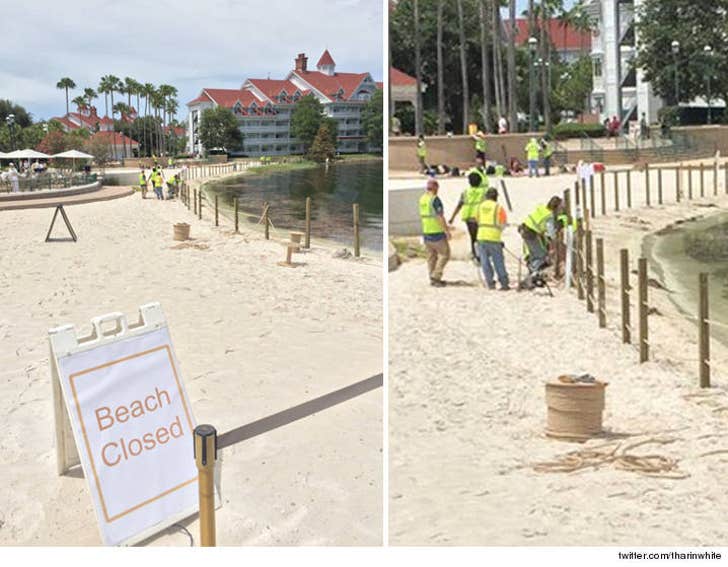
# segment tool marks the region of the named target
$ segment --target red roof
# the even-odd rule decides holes
[[[249,79],[248,82],[258,89],[267,97],[272,100],[276,101],[279,94],[284,90],[290,98],[296,91],[301,91],[291,81],[285,80],[257,79]]]
[[[188,102],[187,105],[190,105],[202,102],[210,102],[210,98],[203,92],[199,96],[191,101]]]
[[[100,131],[93,134],[90,138],[95,140],[99,139],[110,144],[115,142],[115,145],[119,146],[126,145],[139,145],[139,142],[136,141],[119,132],[107,131]]]
[[[79,127],[78,125],[72,122],[66,118],[64,117],[55,117],[50,120],[52,120],[57,121],[63,125],[67,128],[72,130],[74,129],[78,129]]]
[[[566,25],[559,19],[553,18],[548,21],[546,30],[554,46],[557,51],[576,50],[591,51],[591,34],[587,31],[581,31],[577,30],[572,26]],[[528,28],[528,20],[523,18],[516,18],[516,24],[517,32],[515,40],[517,45],[522,45],[527,43],[529,37]],[[506,20],[504,23],[506,30],[510,30],[510,21]],[[539,35],[537,32],[537,39]]]
[[[326,49],[319,60],[317,64],[317,67],[319,67],[327,65],[335,65],[335,63],[331,55],[328,50],[329,49]]]
[[[348,99],[353,95],[355,90],[369,74],[367,73],[336,73],[330,76],[320,72],[316,72],[308,71],[304,72],[296,71],[295,73],[302,79],[310,84],[320,92],[330,98],[335,98],[337,92],[341,89],[343,92],[343,98]]]
[[[397,69],[393,67],[390,67],[390,80],[392,86],[416,86],[416,79]]]

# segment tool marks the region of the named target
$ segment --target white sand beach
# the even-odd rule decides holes
[[[440,289],[429,286],[424,260],[410,259],[389,275],[390,542],[396,545],[519,545],[579,546],[722,545],[728,536],[728,494],[726,478],[728,471],[728,348],[712,342],[713,388],[701,390],[698,386],[697,326],[681,317],[667,291],[649,287],[649,304],[659,312],[649,316],[651,351],[648,363],[640,364],[636,344],[636,275],[632,275],[633,345],[622,345],[619,323],[619,248],[629,248],[631,269],[636,269],[643,237],[679,219],[714,213],[717,208],[700,206],[712,203],[728,206],[721,170],[719,196],[657,207],[654,181],[651,205],[594,219],[595,237],[604,238],[607,287],[607,329],[601,329],[574,292],[555,287],[553,299],[543,290],[532,292],[489,292],[481,286],[474,267],[468,260],[469,244],[461,222],[453,245],[455,259],[445,268],[445,280],[461,283]],[[605,437],[580,444],[548,439],[544,434],[546,411],[544,383],[564,373],[588,373],[606,382]],[[654,478],[606,465],[569,474],[533,471],[533,465],[580,449],[622,449],[647,440],[652,442],[628,450],[633,455],[660,455],[678,460],[678,479]],[[507,181],[514,209],[503,237],[509,250],[520,255],[521,242],[515,228],[537,203],[574,185],[573,174],[535,180],[520,178]],[[440,187],[448,218],[465,183],[462,179],[445,179]],[[643,173],[634,173],[632,190],[635,207],[644,201]],[[674,200],[674,177],[663,178],[665,202]],[[400,175],[391,184],[411,185],[424,180]],[[513,282],[517,278],[517,261],[507,255],[507,267]],[[610,174],[608,207],[613,211]],[[660,279],[653,265],[649,277]]]
[[[283,246],[241,226],[238,236],[227,218],[215,229],[209,208],[200,222],[178,201],[142,200],[137,192],[133,197],[66,208],[79,242],[43,242],[53,209],[0,211],[0,417],[3,433],[0,439],[0,545],[99,545],[101,541],[86,481],[78,474],[58,478],[56,471],[47,330],[71,322],[85,335],[92,317],[117,310],[136,320],[139,305],[158,300],[164,310],[197,423],[212,423],[221,433],[382,372],[382,267],[380,258],[342,259],[333,257],[334,247],[317,242],[311,251],[294,256],[302,265],[293,269],[276,265],[285,255]],[[222,451],[222,508],[217,511],[217,545],[380,545],[382,540],[382,391],[378,389],[325,411]],[[180,528],[171,528],[149,545],[190,545],[189,537]],[[174,222],[190,222],[192,240],[182,243],[172,240]],[[199,526],[194,519],[181,522],[199,543]],[[65,227],[57,223],[55,230],[61,237]]]

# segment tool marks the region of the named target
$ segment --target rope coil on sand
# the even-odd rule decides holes
[[[629,451],[646,444],[655,444],[666,445],[678,440],[673,438],[667,439],[651,438],[622,447],[621,442],[606,445],[604,451],[596,448],[588,448],[570,452],[559,457],[554,461],[549,461],[533,464],[533,470],[542,473],[571,473],[590,468],[595,470],[608,465],[613,465],[617,469],[635,473],[654,478],[679,479],[689,478],[690,474],[678,470],[678,460],[658,454],[640,455],[628,454]]]

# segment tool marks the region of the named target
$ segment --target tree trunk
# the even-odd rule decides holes
[[[438,116],[438,134],[445,134],[445,120],[446,122],[445,109],[444,78],[443,47],[443,20],[444,0],[439,0],[437,6],[437,62]]]
[[[500,90],[500,83],[498,80],[498,57],[497,40],[498,10],[497,2],[493,2],[491,14],[492,20],[492,27],[493,31],[492,36],[492,52],[493,62],[494,84],[495,98],[496,112],[499,119],[503,114],[502,99],[501,101],[502,94]]]
[[[516,4],[515,0],[509,0],[509,8],[510,30],[508,41],[508,52],[507,56],[508,60],[508,89],[510,94],[508,111],[510,127],[509,131],[513,132],[517,131],[517,125],[518,121],[517,112],[517,95],[516,80],[515,39],[517,29],[516,26]]]
[[[502,112],[507,113],[508,103],[508,94],[505,85],[505,76],[503,64],[503,59],[502,46],[503,40],[502,29],[502,21],[499,6],[496,12],[496,27],[494,31],[496,38],[496,44],[498,55],[497,64],[498,62],[497,73],[497,79],[499,83],[499,89],[501,93]]]
[[[65,88],[66,98],[66,103],[67,111],[66,116],[68,116],[69,112],[69,108],[68,91],[68,87]]]
[[[490,110],[491,106],[490,87],[490,68],[487,50],[488,43],[486,18],[487,0],[479,0],[479,7],[480,32],[481,40],[481,67],[483,100],[483,110],[482,112],[485,130],[487,132],[491,131],[491,121]]]
[[[548,78],[548,74],[550,71],[550,65],[545,65],[548,61],[548,52],[547,48],[548,38],[547,34],[548,16],[543,2],[541,3],[540,20],[540,55],[542,62],[540,69],[541,73],[541,87],[543,102],[544,124],[545,130],[548,134],[551,130],[550,103],[549,101]]]
[[[467,68],[464,22],[462,0],[458,0],[457,3],[458,10],[459,28],[460,57],[461,63],[462,84],[463,106],[463,128],[462,133],[467,135],[468,129],[468,125],[470,117],[469,106],[469,90]]]
[[[420,42],[419,9],[419,4],[418,0],[414,0],[414,34],[415,56],[416,78],[416,97],[415,120],[415,135],[418,136],[424,133],[423,121],[422,94],[422,82],[421,59]]]

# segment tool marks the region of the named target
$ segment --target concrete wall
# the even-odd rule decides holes
[[[424,192],[424,180],[420,187],[405,188],[389,189],[388,193],[389,205],[389,232],[390,236],[412,236],[421,234],[421,223],[418,210],[418,200]]]
[[[710,150],[712,154],[719,150],[722,156],[728,156],[728,126],[722,125],[705,126],[696,126],[674,127],[673,131],[686,134],[696,139],[696,141]]]
[[[473,165],[475,157],[474,141],[470,136],[434,136],[425,138],[427,150],[427,160],[429,164],[445,164],[449,166],[456,166],[462,169]],[[492,135],[487,136],[487,158],[503,164],[509,158],[514,156],[525,162],[525,146],[530,138],[534,136],[540,138],[544,133],[527,134],[518,134]],[[389,137],[389,170],[415,170],[419,168],[419,164],[416,154],[416,137]]]

